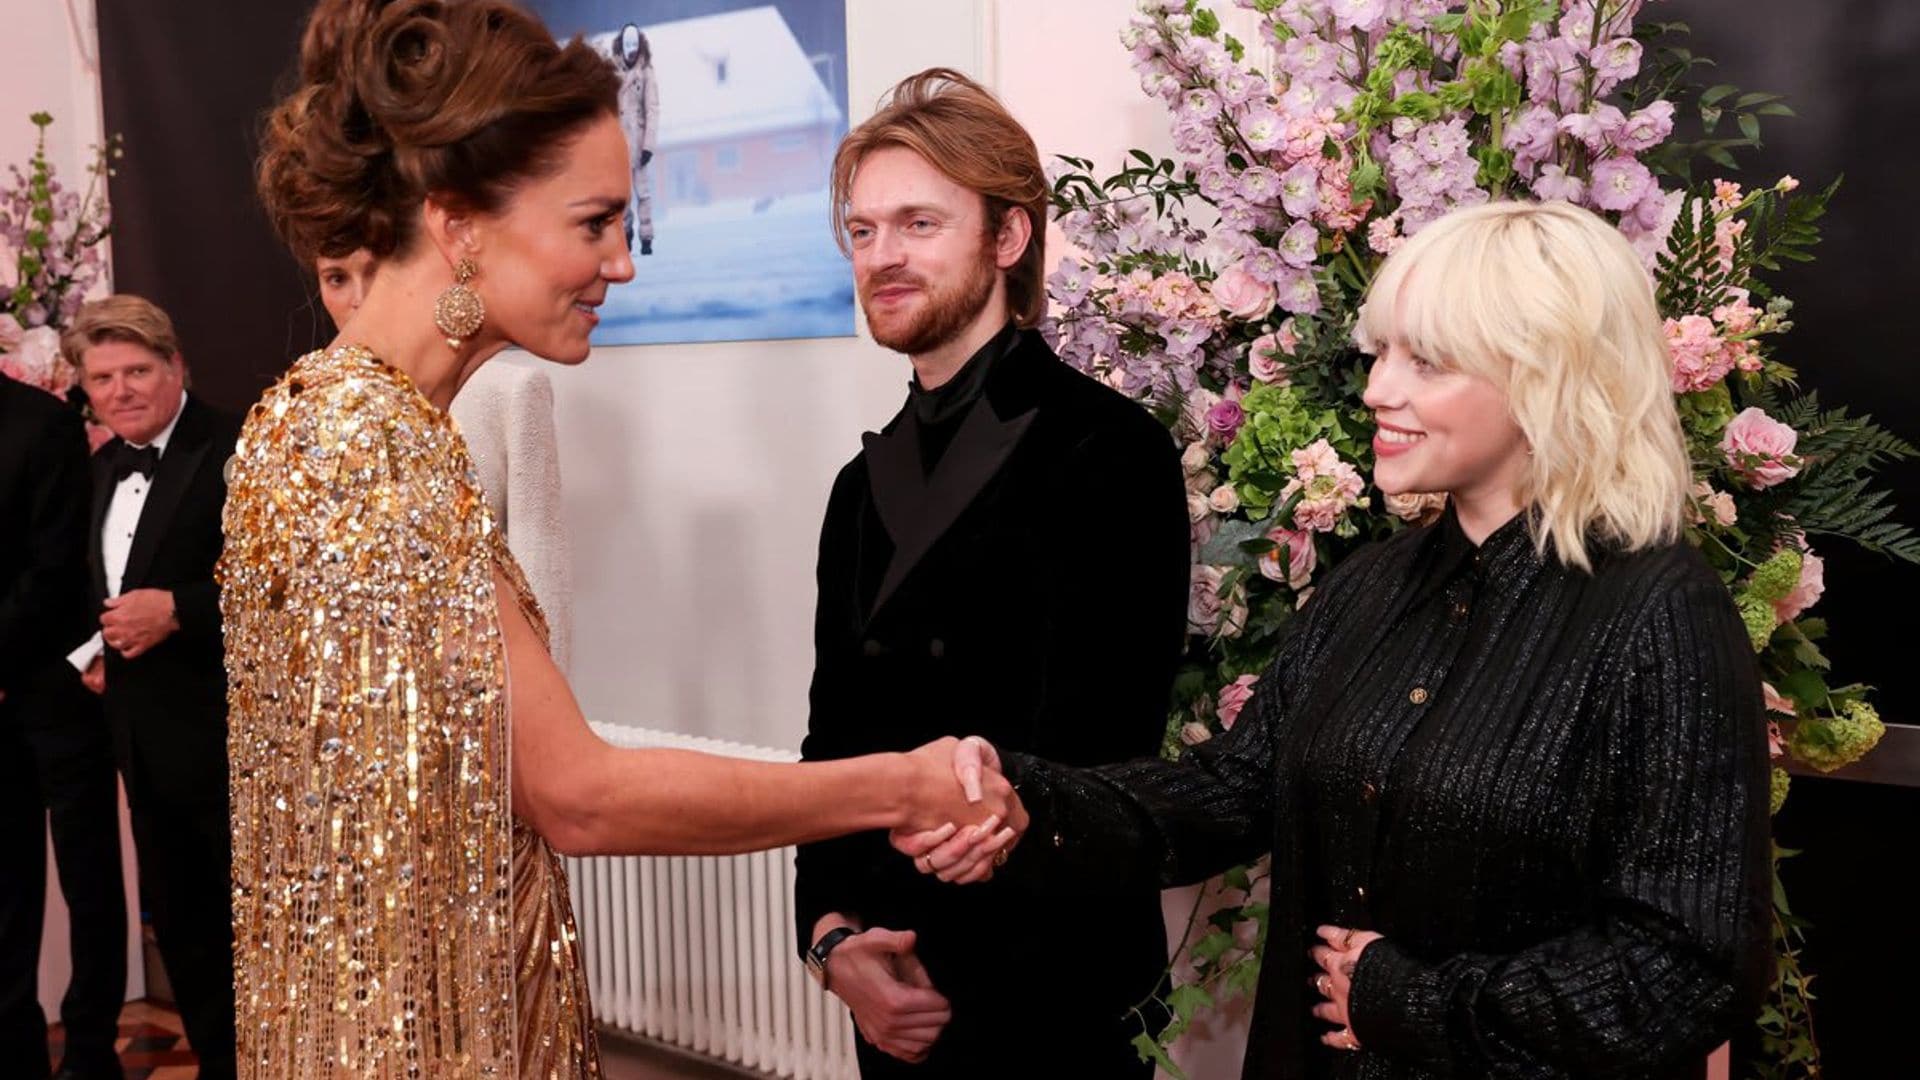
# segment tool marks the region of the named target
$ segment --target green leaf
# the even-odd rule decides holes
[[[1732,94],[1737,93],[1737,88],[1727,84],[1721,84],[1709,88],[1701,93],[1699,101],[1703,106],[1712,105]]]
[[[1758,144],[1760,139],[1760,124],[1757,116],[1751,114],[1743,113],[1737,116],[1738,128],[1746,138]]]
[[[1218,18],[1210,9],[1198,8],[1193,12],[1192,33],[1201,38],[1212,39],[1220,32],[1221,26]]]
[[[1198,984],[1184,984],[1174,988],[1167,998],[1167,1007],[1177,1018],[1189,1022],[1202,1011],[1213,1007],[1215,1003],[1214,996]]]
[[[1185,1073],[1173,1062],[1165,1048],[1150,1034],[1143,1032],[1134,1037],[1132,1043],[1141,1060],[1151,1062],[1176,1080],[1188,1080]]]

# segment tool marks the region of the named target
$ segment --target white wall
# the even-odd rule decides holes
[[[816,548],[821,517],[833,476],[860,447],[860,434],[885,424],[904,398],[908,364],[864,338],[606,348],[581,367],[553,372],[567,516],[575,556],[572,675],[576,692],[589,718],[795,749],[805,730]],[[985,25],[978,0],[848,0],[849,102],[854,123],[867,116],[883,91],[903,76],[940,63],[977,73],[986,50]]]
[[[57,178],[71,185],[84,184],[92,146],[100,141],[102,127],[92,0],[18,0],[8,5],[6,31],[0,34],[0,183],[11,183],[7,164],[25,166],[34,149],[36,130],[27,117],[38,110],[51,113],[55,121],[48,130],[47,153]],[[69,926],[49,846],[47,907],[39,979],[39,1000],[51,1019],[57,1019],[59,998],[64,993],[70,968],[67,947]],[[122,860],[130,915],[138,911],[132,843],[123,798],[121,802]],[[144,995],[144,979],[135,918],[128,918],[129,998]],[[0,269],[0,282],[12,285],[12,268]]]

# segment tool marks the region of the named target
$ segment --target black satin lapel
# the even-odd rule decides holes
[[[208,443],[200,442],[191,446],[175,446],[162,456],[138,522],[122,580],[122,592],[138,587],[144,580],[160,542],[170,526],[180,502],[207,452]]]
[[[895,533],[897,547],[873,605],[876,613],[931,548],[952,525],[1004,463],[1036,415],[1032,409],[1006,420],[999,419],[984,396],[972,407],[934,471],[911,527],[902,535]],[[913,465],[918,468],[916,446]]]
[[[924,497],[926,481],[922,474],[918,441],[918,430],[912,413],[903,416],[890,433],[864,433],[863,438],[871,493],[877,513],[889,536],[898,548],[912,531]]]
[[[105,516],[116,484],[113,477],[111,463],[120,442],[117,438],[102,446],[90,462],[93,480],[92,503],[89,536],[89,561],[95,598],[105,598],[106,584],[102,535]]]

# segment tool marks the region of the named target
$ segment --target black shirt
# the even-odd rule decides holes
[[[1155,873],[1164,884],[1193,882],[1270,851],[1273,902],[1246,1077],[1594,1076],[1648,1078],[1702,1075],[1706,1053],[1752,1018],[1770,971],[1767,740],[1754,655],[1724,584],[1684,542],[1633,554],[1599,553],[1591,575],[1537,554],[1523,514],[1474,547],[1450,511],[1441,521],[1356,553],[1332,572],[1294,624],[1235,729],[1171,762],[1144,761],[1080,772],[1009,754],[1035,824],[1012,867],[1056,881],[1111,882],[1128,873]],[[1308,952],[1322,923],[1379,932],[1356,971],[1350,1009],[1361,1053],[1323,1048]]]
[[[983,396],[991,370],[998,359],[1012,349],[1019,339],[1017,326],[1010,321],[974,353],[954,376],[932,391],[922,388],[916,375],[909,383],[910,415],[915,426],[924,474],[930,477],[971,407]]]

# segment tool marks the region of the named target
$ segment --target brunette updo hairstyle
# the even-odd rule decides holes
[[[302,263],[368,248],[377,259],[409,253],[418,230],[420,205],[428,195],[466,212],[497,213],[519,185],[556,170],[565,145],[600,115],[617,116],[617,76],[604,58],[578,38],[562,46],[536,17],[509,0],[319,0],[303,37],[298,87],[269,112],[255,181],[263,204],[277,231]]]

